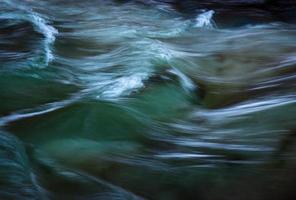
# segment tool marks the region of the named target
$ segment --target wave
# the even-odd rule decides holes
[[[33,27],[35,31],[43,35],[44,37],[42,45],[43,57],[42,59],[38,58],[33,60],[30,64],[36,67],[43,67],[48,65],[54,58],[54,56],[52,52],[53,45],[55,41],[56,37],[55,37],[58,33],[57,29],[50,25],[49,21],[48,21],[39,14],[35,12],[31,9],[30,8],[23,5],[22,3],[18,4],[18,2],[10,1],[4,1],[4,8],[6,8],[0,15],[0,19],[5,20],[9,20],[17,22],[15,23],[24,22],[30,22]],[[43,64],[42,65],[37,61],[42,60]]]
[[[34,25],[36,29],[39,33],[43,34],[45,38],[44,42],[45,60],[45,65],[47,66],[49,62],[51,62],[52,61],[54,57],[51,49],[54,42],[56,38],[55,35],[59,34],[58,33],[57,29],[56,29],[52,26],[49,25],[48,22],[37,14],[35,13],[31,13],[29,16],[30,20],[31,19],[33,20],[31,21]]]
[[[8,33],[0,41],[15,43],[15,47],[0,55],[1,59],[13,54],[9,67],[25,60],[33,66],[51,66],[43,69],[34,68],[4,71],[0,79],[0,131],[5,130],[8,134],[0,132],[0,182],[6,183],[0,189],[0,196],[6,199],[16,198],[19,192],[29,198],[70,199],[139,199],[143,196],[148,199],[195,199],[205,195],[204,187],[211,185],[221,192],[235,184],[229,178],[244,182],[244,170],[256,176],[267,168],[265,175],[269,177],[271,171],[287,164],[294,168],[295,140],[295,42],[295,26],[281,23],[224,28],[220,24],[221,11],[215,8],[197,9],[191,14],[178,12],[176,4],[168,7],[165,3],[159,5],[157,1],[111,1],[95,0],[77,1],[73,0],[27,1],[4,1],[0,16],[8,24],[0,24]],[[27,50],[17,43],[27,41]],[[216,186],[216,181],[221,183],[221,187]]]
[[[26,152],[25,148],[23,144],[19,139],[14,136],[4,132],[0,132],[0,140],[1,138],[0,146],[1,150],[0,154],[1,158],[0,167],[0,177],[1,181],[0,194],[1,198],[8,199],[23,199],[28,200],[37,198],[40,199],[47,199],[46,191],[42,188],[38,182],[38,178],[35,173],[32,169],[30,165],[30,160]]]
[[[115,6],[110,2],[104,3],[104,9],[99,8],[89,13],[79,12],[75,6],[67,8],[67,10],[61,10],[58,7],[54,10],[58,13],[60,21],[67,21],[58,25],[60,29],[59,37],[65,41],[75,41],[83,45],[91,42],[92,49],[82,48],[76,50],[81,54],[78,58],[61,55],[56,55],[56,62],[61,65],[65,65],[75,73],[81,73],[77,78],[84,89],[83,92],[97,99],[112,100],[128,96],[133,93],[145,88],[145,82],[149,82],[149,78],[159,73],[165,68],[170,68],[170,61],[177,57],[181,57],[184,52],[176,51],[161,40],[180,37],[193,27],[196,22],[184,18],[173,11],[156,7],[141,7],[140,12],[136,5],[132,3],[123,4],[119,6]],[[200,14],[198,18],[202,22],[201,28],[215,27],[212,18],[214,11],[209,11]],[[182,83],[186,88],[193,87],[188,85],[189,81],[181,74],[180,79]],[[110,46],[111,50],[104,52],[98,52],[101,45]],[[59,52],[61,46],[56,48]],[[152,16],[149,18],[144,16]]]
[[[39,199],[45,200],[52,199],[63,199],[67,193],[70,195],[75,195],[75,199],[126,199],[141,200],[144,199],[120,187],[100,179],[77,170],[70,170],[60,165],[38,149],[28,145],[24,145],[17,137],[4,132],[0,132],[0,146],[1,150],[0,154],[1,158],[0,169],[0,177],[1,181],[0,194],[1,198],[6,199],[26,200]],[[56,189],[56,185],[60,186],[64,183],[57,183],[56,178],[63,182],[79,185],[79,192],[75,191],[70,191],[64,190],[60,191]],[[91,185],[91,187],[85,187],[84,184]],[[44,184],[45,179],[50,184]],[[49,187],[54,184],[54,188]],[[28,152],[32,153],[29,155],[26,153]],[[82,194],[81,191],[85,191]]]
[[[209,28],[215,28],[216,26],[216,25],[213,19],[213,16],[215,12],[212,10],[208,11],[206,11],[200,14],[196,17],[194,27],[195,27],[202,28],[200,27]]]
[[[77,94],[72,97],[72,98],[61,101],[55,102],[50,103],[39,106],[39,107],[21,110],[18,111],[5,116],[0,118],[0,127],[3,126],[4,126],[12,122],[20,120],[37,116],[42,115],[58,110],[67,106],[83,98],[83,96],[79,94]]]
[[[240,117],[262,112],[267,110],[276,108],[291,104],[292,105],[296,103],[296,96],[294,95],[288,95],[284,96],[270,96],[263,98],[254,99],[243,103],[226,108],[217,109],[212,111],[201,111],[203,110],[198,111],[195,115],[202,116],[212,120],[213,121],[228,122],[230,122],[225,119],[233,120],[237,120],[239,116]]]

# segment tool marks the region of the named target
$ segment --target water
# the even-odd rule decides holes
[[[295,199],[295,169],[296,71],[296,32],[291,3],[264,5],[248,1],[202,1],[198,3],[193,1],[178,2],[174,1],[122,1],[0,0],[0,199],[72,199],[158,199],[163,200],[186,199],[256,199]]]

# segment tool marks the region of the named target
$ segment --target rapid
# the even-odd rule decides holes
[[[189,2],[186,10],[183,4],[159,1],[49,0],[0,0],[0,200],[29,200],[33,199],[58,200],[152,199],[167,200],[191,199],[198,200],[232,200],[295,199],[296,137],[296,26],[293,20],[285,18],[282,10],[276,10],[276,17],[260,7],[233,8],[215,1],[196,3]],[[292,18],[293,13],[289,11],[288,17]]]

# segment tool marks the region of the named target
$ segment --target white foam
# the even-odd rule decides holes
[[[199,153],[181,153],[178,152],[174,153],[166,153],[155,155],[155,157],[165,159],[184,159],[201,158],[218,157],[220,156],[218,156],[205,154]]]
[[[254,113],[264,111],[281,106],[282,106],[295,103],[296,101],[295,95],[286,95],[288,96],[271,97],[244,102],[240,104],[236,105],[226,108],[219,109],[211,111],[207,110],[203,111],[199,111],[194,115],[199,116],[203,116],[208,118],[212,120],[221,121],[225,121],[227,117],[229,119],[237,119],[237,117],[242,116],[240,117],[245,116]]]
[[[170,69],[169,72],[176,75],[179,79],[180,82],[182,86],[185,90],[190,91],[194,90],[196,87],[193,82],[192,80],[179,70],[176,68],[172,68],[174,69]]]
[[[217,149],[232,150],[249,151],[253,151],[257,152],[262,151],[272,151],[272,148],[266,147],[262,147],[254,145],[237,144],[233,144],[217,143],[213,142],[199,141],[195,139],[188,139],[182,138],[182,140],[178,140],[174,142],[177,144],[183,146],[195,147],[204,148]]]
[[[202,13],[198,15],[195,21],[195,23],[194,27],[203,28],[201,27],[208,28],[215,28],[215,23],[212,18],[213,18],[213,16],[215,12],[212,10],[208,11]]]
[[[118,97],[121,96],[129,95],[132,92],[144,86],[143,79],[144,81],[147,77],[148,79],[148,74],[140,73],[135,73],[135,74],[128,76],[124,76],[116,79],[111,82],[113,83],[107,84],[109,83],[104,83],[102,86],[103,91],[99,96],[98,94],[97,98],[109,99],[113,99]]]
[[[35,30],[44,35],[45,37],[44,42],[45,60],[45,64],[48,65],[48,63],[52,61],[54,57],[51,49],[54,42],[56,38],[55,37],[56,34],[58,34],[58,31],[54,27],[49,25],[46,21],[37,14],[34,13],[30,15],[32,20],[31,20],[34,25]]]
[[[55,35],[58,34],[58,30],[53,27],[53,26],[49,25],[48,21],[43,18],[37,13],[33,12],[32,9],[28,8],[24,5],[20,5],[10,1],[4,1],[6,4],[15,9],[17,9],[13,12],[7,13],[2,13],[0,14],[0,18],[4,19],[17,20],[22,20],[26,21],[31,22],[35,30],[36,31],[44,36],[45,38],[43,42],[44,56],[45,57],[44,61],[44,65],[47,66],[49,62],[51,62],[52,61],[54,57],[51,49],[53,44],[55,40]],[[38,66],[40,66],[39,63]]]
[[[55,111],[64,107],[76,101],[81,97],[79,96],[73,96],[72,98],[61,101],[50,103],[46,104],[36,108],[29,109],[25,109],[17,112],[11,113],[12,114],[0,118],[0,127],[5,125],[11,122],[19,120],[33,117],[41,115]]]

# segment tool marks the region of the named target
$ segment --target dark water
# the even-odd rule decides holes
[[[0,0],[0,200],[48,199],[69,200],[125,199],[194,200],[275,200],[296,199],[296,112],[296,48],[295,3],[291,1],[116,1],[90,0],[82,1],[66,0]]]

